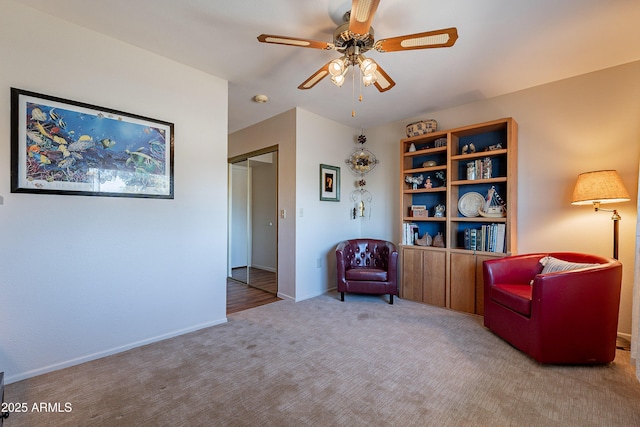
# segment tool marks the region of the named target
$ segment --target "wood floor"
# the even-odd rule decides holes
[[[281,300],[277,295],[277,285],[276,274],[262,270],[251,268],[250,273],[250,282],[259,287],[254,287],[238,281],[242,279],[246,280],[246,269],[233,269],[232,274],[232,278],[227,278],[227,314],[229,314]]]
[[[232,268],[231,278],[232,278],[240,282],[247,283],[256,288],[275,294],[278,293],[276,273],[258,268],[250,267],[247,272],[247,267]],[[247,279],[247,273],[249,273],[249,277]]]

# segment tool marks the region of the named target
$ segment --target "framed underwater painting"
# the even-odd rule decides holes
[[[110,109],[17,89],[11,87],[11,193],[32,193],[174,199],[173,165],[174,124]]]

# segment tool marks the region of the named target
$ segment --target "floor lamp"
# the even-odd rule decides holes
[[[572,205],[586,205],[593,204],[595,211],[601,211],[612,212],[613,228],[613,258],[618,259],[619,222],[621,218],[616,209],[604,209],[600,208],[600,204],[616,203],[629,201],[630,197],[621,179],[615,170],[602,170],[583,173],[579,175],[573,192]]]

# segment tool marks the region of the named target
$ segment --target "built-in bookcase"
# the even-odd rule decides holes
[[[401,265],[401,297],[483,315],[482,274],[482,261],[516,252],[517,190],[517,123],[511,117],[493,121],[404,139],[400,141],[401,173],[401,216],[402,220]],[[485,202],[491,189],[506,211],[502,214],[487,217],[475,212],[479,204]],[[433,238],[439,235],[444,243],[443,247],[419,246],[416,237],[423,238],[426,232]],[[415,208],[426,208],[427,215],[415,216]],[[415,186],[406,180],[422,176],[422,181]]]

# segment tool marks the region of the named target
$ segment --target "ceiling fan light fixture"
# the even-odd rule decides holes
[[[330,74],[335,77],[343,74],[345,69],[345,62],[344,58],[339,58],[332,60],[329,64],[328,69]]]
[[[341,87],[344,83],[345,81],[345,77],[344,74],[338,74],[340,75],[333,76],[332,75],[331,80],[337,87]]]
[[[373,74],[367,75],[363,75],[363,83],[365,86],[369,86],[373,84],[377,81],[377,77],[375,73]]]
[[[358,58],[358,62],[361,70],[364,76],[367,76],[374,75],[377,69],[377,64],[373,59],[364,57],[363,55],[359,55]]]

